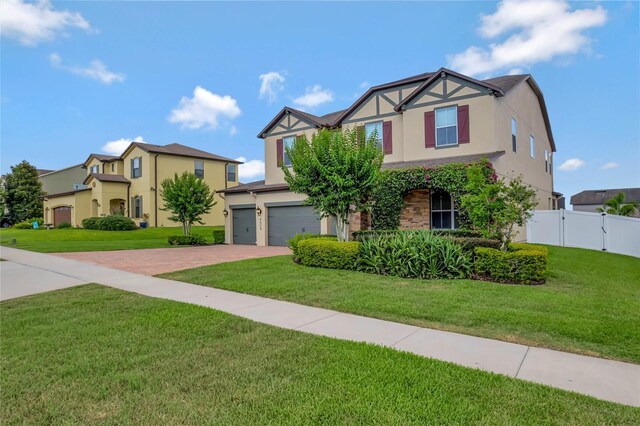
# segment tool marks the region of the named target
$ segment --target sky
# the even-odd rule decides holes
[[[264,147],[257,134],[286,105],[320,115],[346,108],[370,86],[445,67],[479,78],[515,73],[532,73],[544,93],[557,148],[554,160],[555,189],[568,197],[584,189],[640,187],[640,11],[638,2],[567,2],[559,0],[507,0],[500,2],[26,2],[19,0],[1,0],[0,7],[0,167],[2,174],[24,159],[43,169],[56,169],[83,162],[91,152],[118,155],[132,139],[162,145],[177,142],[246,162],[239,170],[242,182],[264,177]]]

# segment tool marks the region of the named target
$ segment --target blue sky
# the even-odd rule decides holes
[[[58,168],[84,161],[88,153],[114,151],[135,137],[154,144],[181,143],[233,158],[243,157],[249,162],[240,173],[244,181],[259,179],[264,152],[257,134],[285,104],[321,114],[348,107],[367,87],[446,66],[481,78],[513,72],[532,73],[545,94],[558,150],[555,157],[555,188],[567,196],[588,188],[640,186],[640,32],[638,2],[571,2],[555,1],[358,3],[192,2],[54,2],[26,3],[8,0],[1,5],[1,172],[24,159],[41,168]]]

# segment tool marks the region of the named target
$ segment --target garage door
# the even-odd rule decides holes
[[[233,219],[233,244],[256,244],[256,212],[254,207],[250,208],[232,209]]]
[[[268,245],[273,246],[286,246],[288,239],[294,236],[298,233],[312,233],[316,234],[320,233],[320,220],[311,206],[287,206],[285,207],[268,207]]]
[[[54,226],[57,226],[62,223],[67,223],[71,224],[71,208],[69,207],[58,207],[53,210],[54,214]]]

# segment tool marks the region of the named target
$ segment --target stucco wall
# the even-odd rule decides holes
[[[80,165],[70,168],[54,172],[40,177],[45,193],[52,194],[67,192],[74,190],[74,184],[81,184],[86,176],[86,171]]]
[[[43,205],[43,217],[45,223],[53,223],[53,209],[64,206],[68,206],[72,207],[71,214],[71,225],[75,227],[81,225],[82,220],[91,216],[91,212],[90,208],[91,204],[91,190],[84,190],[69,195],[58,197],[50,197],[44,200]]]

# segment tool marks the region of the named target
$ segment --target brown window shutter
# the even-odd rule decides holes
[[[384,121],[383,124],[383,154],[392,154],[393,150],[392,149],[392,121]]]
[[[458,132],[458,143],[470,143],[469,118],[469,105],[463,105],[457,107]]]
[[[425,148],[431,148],[435,147],[436,143],[435,136],[435,111],[429,111],[424,113],[425,143]]]
[[[283,146],[283,139],[277,139],[276,143],[277,153],[277,167],[281,167],[283,163],[283,153],[284,155]]]

